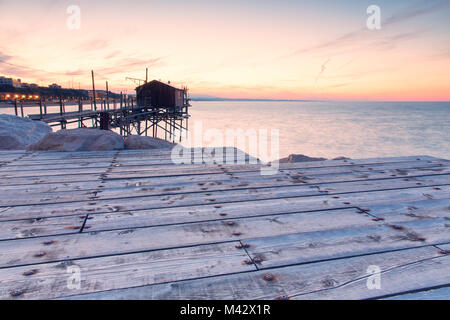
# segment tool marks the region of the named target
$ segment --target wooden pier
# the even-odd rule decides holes
[[[2,151],[0,157],[0,299],[352,299],[449,297],[450,275],[450,161],[426,156],[346,160],[281,164],[279,174],[268,176],[260,175],[261,164],[219,164],[173,165],[169,151],[127,151],[78,153]],[[380,272],[380,288],[374,288],[367,284],[377,267]],[[73,280],[75,273],[80,275],[81,283]]]
[[[165,139],[174,141],[175,137],[181,137],[181,131],[186,130],[189,117],[187,109],[179,112],[159,108],[145,107],[125,107],[118,109],[76,111],[74,112],[40,114],[28,115],[31,120],[39,120],[47,123],[52,126],[60,126],[62,130],[67,128],[67,124],[77,124],[78,128],[92,127],[105,130],[112,129],[118,129],[120,134],[125,136],[133,134],[158,137],[158,129],[162,131]]]
[[[118,129],[118,133],[124,136],[135,134],[158,137],[158,130],[163,133],[160,137],[175,142],[175,138],[181,139],[182,131],[187,132],[188,127],[189,113],[188,111],[189,103],[185,104],[182,108],[166,108],[150,106],[136,106],[135,101],[131,99],[126,103],[120,103],[120,107],[115,108],[116,103],[111,103],[111,107],[105,102],[100,105],[100,109],[94,108],[92,102],[87,101],[88,107],[87,111],[82,101],[78,101],[78,111],[65,112],[65,104],[70,102],[60,102],[60,111],[55,113],[46,113],[46,107],[40,107],[40,114],[27,115],[30,119],[44,122],[53,127],[58,126],[62,129],[66,129],[68,124],[73,124],[80,128],[84,128],[88,127],[106,130],[113,129]],[[21,108],[21,115],[24,116],[23,105]],[[42,105],[41,101],[38,105]]]

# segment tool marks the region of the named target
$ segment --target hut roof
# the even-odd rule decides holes
[[[154,84],[158,84],[166,86],[172,88],[176,90],[184,90],[180,88],[178,88],[170,84],[161,81],[155,80],[153,80],[149,82],[137,87],[136,90],[141,88],[147,86]]]

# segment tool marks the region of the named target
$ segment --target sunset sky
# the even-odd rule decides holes
[[[163,1],[141,0],[115,1],[0,0],[0,75],[18,77],[24,81],[46,85],[56,82],[66,87],[70,86],[86,88],[90,87],[90,70],[95,69],[97,87],[102,90],[107,79],[113,91],[133,92],[135,85],[124,77],[145,78],[145,67],[149,67],[149,77],[188,86],[191,94],[238,98],[377,100],[417,100],[450,101],[450,0],[353,0],[331,1],[269,0],[227,1],[167,0]],[[381,8],[381,30],[367,30],[367,7],[374,4]],[[81,29],[71,31],[66,24],[69,15],[66,11],[69,5],[78,5],[81,10]]]

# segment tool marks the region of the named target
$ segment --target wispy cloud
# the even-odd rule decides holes
[[[117,57],[121,54],[121,51],[119,50],[115,50],[109,53],[105,56],[105,59],[111,59]]]
[[[446,0],[427,0],[425,1],[421,1],[404,11],[393,14],[384,21],[383,25],[386,26],[402,22],[421,16],[433,13],[450,7],[450,1]]]
[[[41,80],[50,79],[54,79],[60,77],[82,76],[89,75],[92,68],[98,74],[98,78],[102,79],[106,79],[111,76],[118,75],[123,75],[136,70],[136,68],[154,67],[164,65],[164,57],[148,58],[148,59],[125,56],[121,57],[121,51],[116,50],[109,53],[107,60],[114,60],[109,62],[106,67],[104,62],[99,68],[95,64],[91,67],[87,68],[80,68],[72,70],[52,70],[52,71],[37,67],[32,67],[21,61],[20,58],[12,56],[0,50],[0,73],[17,77],[28,78],[40,78]]]
[[[316,84],[317,82],[321,76],[322,76],[326,69],[326,65],[330,62],[331,59],[330,58],[328,59],[322,64],[321,69],[315,80]]]
[[[13,57],[9,55],[8,55],[1,51],[0,52],[0,62],[5,62],[11,59]]]
[[[137,68],[154,67],[164,65],[164,58],[160,57],[155,58],[144,59],[136,58],[127,58],[122,60],[118,60],[114,65],[102,68],[95,69],[101,76],[109,76],[117,74],[127,74],[127,72],[133,71]]]
[[[102,39],[92,39],[87,41],[86,41],[77,46],[77,49],[80,49],[85,52],[101,50],[105,49],[110,46],[110,41]]]
[[[290,56],[323,51],[329,49],[337,49],[350,46],[358,43],[363,44],[369,43],[374,45],[378,45],[385,49],[394,48],[398,44],[403,41],[411,40],[420,36],[422,32],[420,31],[415,31],[403,33],[399,33],[392,36],[379,35],[378,37],[374,36],[374,32],[364,28],[355,31],[346,33],[334,39],[309,47],[299,49],[293,52]],[[384,20],[382,24],[383,29],[395,24],[401,23],[417,17],[437,12],[446,8],[450,8],[450,0],[429,0],[427,1],[421,1],[413,5],[411,5],[403,11],[395,13]]]

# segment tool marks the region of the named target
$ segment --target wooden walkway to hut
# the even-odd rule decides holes
[[[192,165],[172,165],[169,151],[130,151],[75,153],[41,152],[2,152],[0,156],[0,299],[324,299],[344,299],[449,297],[450,275],[450,161],[426,156],[282,164],[277,175],[261,176],[259,164],[233,165],[206,164]],[[367,285],[371,271],[381,270],[379,290]],[[80,275],[81,282],[77,282],[75,275]]]

